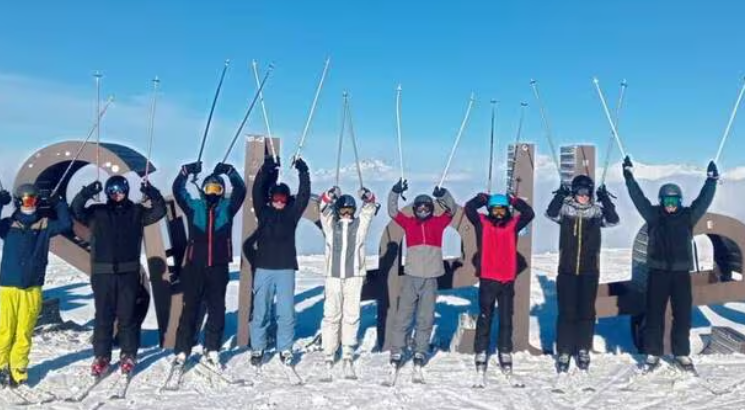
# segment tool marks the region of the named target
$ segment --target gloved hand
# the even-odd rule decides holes
[[[489,194],[481,192],[477,194],[478,199],[480,204],[485,205],[487,204],[490,196]]]
[[[569,187],[564,184],[561,184],[559,188],[555,191],[553,192],[556,197],[566,198],[567,197],[571,195],[571,191]]]
[[[601,184],[598,188],[596,192],[598,201],[604,203],[610,199],[611,194],[608,192],[605,184]]]
[[[266,155],[264,159],[264,162],[262,166],[267,170],[275,170],[281,167],[280,161],[280,157],[276,157],[276,161],[274,156],[270,155]]]
[[[401,179],[392,187],[392,191],[397,194],[399,194],[399,195],[408,190],[408,184],[407,180],[403,179]]]
[[[203,162],[199,161],[197,162],[190,163],[183,165],[183,170],[188,174],[196,175],[202,172],[202,163]]]
[[[623,169],[623,174],[625,178],[629,178],[633,177],[633,164],[628,155],[624,158],[624,160],[622,165]]]
[[[714,161],[710,161],[707,168],[707,177],[711,179],[718,180],[719,178],[719,174],[718,169]]]
[[[441,198],[445,196],[447,192],[448,191],[444,188],[440,187],[435,187],[433,191],[433,196],[436,198]]]
[[[100,181],[96,181],[88,185],[83,188],[82,193],[86,198],[91,198],[100,193],[103,189],[102,185]]]
[[[296,169],[297,169],[299,173],[307,173],[309,170],[307,163],[301,158],[297,158],[295,161],[294,165]]]
[[[220,162],[216,165],[213,172],[216,175],[227,175],[231,173],[234,169],[232,165],[225,163]]]
[[[358,191],[358,194],[362,201],[366,203],[371,203],[375,201],[375,197],[373,193],[368,189],[364,187]]]
[[[10,204],[12,201],[12,197],[10,193],[6,190],[2,190],[1,192],[0,190],[0,206],[4,206]]]
[[[50,207],[55,208],[60,202],[64,200],[61,194],[56,194],[47,198],[47,203],[48,203]]]
[[[161,196],[160,191],[156,188],[147,180],[146,180],[144,181],[143,181],[140,188],[140,192],[145,196],[149,198],[153,198]]]
[[[341,189],[337,186],[332,186],[326,193],[326,194],[328,198],[331,202],[335,202],[342,194]]]

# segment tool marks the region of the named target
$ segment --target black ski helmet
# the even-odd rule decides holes
[[[426,219],[432,216],[434,209],[434,202],[432,198],[428,195],[424,194],[419,194],[421,195],[416,196],[414,200],[413,209],[415,216],[420,219]],[[417,212],[418,207],[419,208],[423,206],[426,207],[426,212],[422,213]]]
[[[683,197],[681,188],[677,184],[671,183],[666,183],[660,187],[658,198],[661,205],[663,201],[663,198],[668,197],[678,197],[682,202],[682,197]]]
[[[208,199],[214,200],[224,196],[225,190],[225,182],[221,176],[213,174],[211,174],[203,180],[202,187],[202,194]],[[220,194],[206,192],[210,189],[206,189],[208,185],[218,185],[222,188]]]
[[[356,211],[357,207],[355,199],[350,195],[345,194],[339,197],[335,203],[334,208],[335,206],[335,212],[339,215],[339,210],[343,208],[353,208],[353,215]]]
[[[291,193],[290,189],[288,185],[284,183],[278,183],[280,184],[276,184],[269,188],[269,196],[270,198],[276,194],[284,195],[289,198],[291,194]]]
[[[116,175],[109,177],[105,184],[105,192],[107,197],[111,197],[115,193],[120,192],[124,194],[126,199],[129,196],[130,188],[128,181],[126,178],[120,175]]]
[[[23,206],[24,198],[28,198],[30,197],[35,198],[35,206],[38,205],[39,192],[35,185],[30,183],[22,184],[16,188],[13,196],[14,204],[19,209]]]
[[[582,191],[587,191],[588,196],[592,197],[594,189],[594,182],[589,176],[585,175],[578,175],[573,178],[571,183],[571,187],[572,195],[574,196],[578,195]]]

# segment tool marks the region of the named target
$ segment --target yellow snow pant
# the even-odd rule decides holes
[[[12,287],[0,287],[0,368],[10,368],[12,377],[17,381],[26,381],[28,377],[27,372],[32,341],[32,336],[35,325],[42,306],[42,287],[34,287],[23,289]]]

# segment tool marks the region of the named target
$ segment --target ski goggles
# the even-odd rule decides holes
[[[113,196],[117,194],[125,194],[126,196],[127,191],[126,187],[124,185],[118,184],[114,184],[106,187],[106,194],[109,196]]]
[[[338,208],[338,214],[341,216],[350,216],[350,217],[354,216],[354,214],[356,210],[354,207],[340,207],[342,208]]]
[[[680,207],[682,202],[680,197],[676,196],[664,196],[666,197],[662,197],[662,203],[663,207]]]
[[[495,207],[490,208],[490,214],[494,217],[499,218],[503,218],[507,215],[508,209],[507,207],[497,206]]]
[[[271,199],[272,203],[277,203],[286,204],[288,201],[288,196],[284,194],[280,193],[277,193],[272,195]]]
[[[589,197],[591,196],[591,192],[590,189],[586,188],[583,187],[576,190],[574,193],[575,196],[585,196]]]
[[[26,194],[28,195],[23,195],[19,200],[20,206],[23,208],[34,208],[38,205],[39,199],[39,197],[35,195],[30,195]]]
[[[424,203],[425,204],[420,204],[415,206],[414,211],[415,215],[420,218],[426,218],[432,215],[433,211],[433,209],[432,205]]]
[[[224,188],[222,185],[215,183],[209,183],[204,186],[203,190],[206,195],[222,195],[224,192]]]

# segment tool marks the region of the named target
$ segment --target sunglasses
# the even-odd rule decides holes
[[[662,198],[662,205],[665,207],[679,207],[681,204],[681,198],[676,196],[667,196]]]
[[[224,188],[219,184],[210,183],[210,184],[205,185],[204,189],[204,193],[208,195],[222,195],[224,190]]]
[[[38,196],[30,195],[25,195],[20,199],[21,207],[26,208],[35,208],[37,205],[39,200]]]
[[[288,199],[287,195],[283,194],[273,194],[271,200],[274,203],[279,203],[286,204]]]

